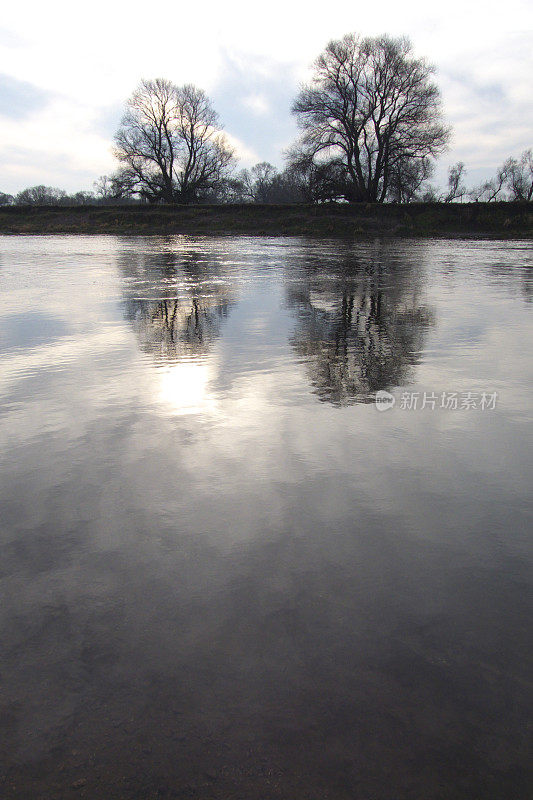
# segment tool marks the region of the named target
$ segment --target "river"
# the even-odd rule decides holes
[[[0,596],[0,794],[5,798],[176,798],[264,800],[520,800],[531,790],[533,562],[532,513],[533,253],[529,242],[463,240],[343,241],[278,238],[3,236],[0,240]]]

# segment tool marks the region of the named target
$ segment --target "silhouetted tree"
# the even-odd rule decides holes
[[[223,178],[232,162],[233,153],[224,136],[218,129],[218,117],[205,93],[192,85],[178,86],[166,80],[143,80],[127,103],[127,110],[115,138],[115,154],[123,166],[122,176],[132,190],[151,201],[177,202],[186,203],[197,201]]]
[[[106,175],[101,176],[93,184],[98,204],[108,204],[120,202],[124,202],[131,203],[140,201],[136,197],[137,193],[136,182],[136,178],[124,169],[119,169],[110,176]]]
[[[106,175],[100,176],[93,184],[96,197],[102,201],[111,201],[121,199],[126,196],[124,184],[120,179],[120,173],[118,172],[110,176]]]
[[[62,204],[67,197],[67,193],[63,190],[52,187],[48,187],[43,185],[38,185],[24,190],[17,194],[16,199],[16,203],[20,205],[51,205]]]
[[[302,203],[307,201],[306,189],[306,185],[301,176],[294,170],[289,167],[282,172],[278,174],[273,178],[270,190],[270,194],[271,202],[290,204]]]
[[[0,192],[0,206],[12,205],[14,203],[14,199],[16,199],[11,195],[6,193]]]
[[[449,203],[455,200],[462,199],[466,193],[466,188],[464,185],[463,181],[466,171],[465,166],[463,162],[457,162],[456,164],[451,166],[448,171],[448,190],[442,199],[444,202]]]
[[[533,149],[527,149],[522,154],[519,160],[511,158],[506,162],[507,168],[507,177],[506,181],[510,194],[510,200],[531,201],[533,198]]]
[[[330,42],[316,62],[313,83],[303,87],[292,107],[303,133],[296,148],[317,162],[334,160],[342,163],[345,174],[345,198],[352,201],[384,201],[389,191],[391,176],[405,160],[420,161],[435,157],[446,147],[450,131],[442,124],[439,89],[430,79],[435,69],[422,59],[413,58],[410,41],[405,38],[394,39],[387,36],[362,39],[354,35],[347,35],[343,39]]]
[[[527,149],[521,155],[519,159],[508,158],[498,169],[495,177],[472,189],[469,193],[470,200],[489,202],[497,200],[533,201],[533,149]]]
[[[339,159],[331,159],[327,161],[317,161],[308,153],[301,149],[295,148],[289,153],[287,175],[291,177],[301,201],[311,203],[333,201],[345,198],[347,191],[347,184],[344,166]]]
[[[96,200],[95,193],[88,191],[79,191],[72,195],[67,195],[65,202],[69,204],[78,205],[94,205]]]
[[[273,180],[278,173],[275,167],[267,162],[260,162],[255,165],[249,170],[244,170],[240,173],[239,177],[242,183],[244,196],[252,202],[261,203],[266,203],[270,202],[269,195]]]
[[[422,202],[427,203],[435,203],[440,201],[440,196],[438,188],[430,184],[425,187],[421,197]]]
[[[505,186],[507,175],[504,164],[498,170],[495,177],[473,188],[469,193],[469,198],[474,201],[489,202],[497,200],[506,199],[502,196]]]
[[[404,161],[400,161],[393,165],[390,172],[389,185],[387,196],[388,201],[402,203],[408,203],[418,199],[421,188],[425,181],[429,179],[433,172],[433,164],[429,158],[415,159],[407,157]]]
[[[306,180],[295,170],[290,168],[280,172],[268,162],[260,162],[249,170],[242,170],[235,178],[228,180],[228,192],[229,202],[277,204],[306,202]]]

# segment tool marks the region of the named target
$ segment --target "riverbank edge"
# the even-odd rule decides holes
[[[466,203],[444,204],[440,203],[384,204],[260,205],[219,205],[159,206],[141,205],[78,206],[0,206],[0,234],[112,234],[135,235],[235,235],[292,236],[302,235],[334,237],[361,236],[433,237],[438,236],[469,238],[533,238],[533,203]]]

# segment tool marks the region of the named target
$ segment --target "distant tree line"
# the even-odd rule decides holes
[[[261,162],[249,169],[244,169],[220,181],[217,188],[197,199],[197,203],[262,204],[303,204],[346,201],[338,191],[339,184],[333,168],[329,165],[289,165],[281,172],[268,162]],[[394,182],[386,202],[410,203],[415,202],[470,202],[533,201],[533,149],[526,149],[519,158],[508,158],[498,169],[493,178],[469,190],[464,183],[467,172],[465,165],[461,161],[449,168],[447,188],[441,189],[408,174],[402,177],[402,182]],[[120,175],[101,176],[94,184],[94,191],[82,191],[71,194],[57,188],[40,185],[23,190],[15,196],[0,192],[0,205],[67,206],[130,204],[149,203],[149,199],[132,192],[122,181]]]
[[[286,153],[286,168],[280,171],[266,161],[236,173],[236,156],[207,94],[193,85],[178,86],[165,79],[143,80],[126,103],[126,111],[115,137],[114,153],[120,165],[115,173],[96,180],[93,191],[70,195],[59,189],[43,186],[29,187],[14,197],[0,193],[0,205],[75,205],[125,203],[224,203],[417,202],[439,202],[515,200],[533,201],[533,151],[528,149],[518,158],[508,158],[492,179],[468,192],[464,184],[466,168],[462,161],[450,167],[445,191],[430,184],[436,160],[448,147],[451,131],[443,122],[440,93],[433,79],[434,67],[413,54],[409,39],[384,36],[363,38],[349,35],[329,43],[315,63],[311,82],[301,87],[292,107],[301,133]]]

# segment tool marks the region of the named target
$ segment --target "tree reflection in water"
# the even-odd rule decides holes
[[[409,382],[413,368],[418,362],[428,327],[434,323],[433,311],[422,301],[421,271],[416,263],[407,259],[387,264],[387,247],[383,246],[363,260],[357,260],[347,252],[344,260],[333,269],[313,263],[305,265],[298,281],[289,283],[287,294],[288,305],[298,319],[291,343],[299,359],[304,363],[311,384],[320,399],[340,406],[354,402],[372,402],[377,390],[386,390]]]
[[[265,276],[271,284],[284,279],[287,305],[267,312],[281,317],[269,327],[273,331],[288,313],[297,320],[289,341],[293,354],[304,365],[308,380],[319,398],[337,405],[373,401],[376,391],[404,384],[412,379],[412,367],[418,363],[428,328],[434,322],[432,310],[425,304],[420,260],[424,259],[424,247],[391,248],[387,243],[354,249],[347,243],[340,242],[327,248],[325,255],[306,243],[286,260],[283,266],[247,285],[246,304],[257,314],[261,313]],[[205,397],[207,383],[214,377],[208,374],[208,356],[236,300],[235,275],[231,271],[231,256],[223,252],[210,259],[204,251],[189,250],[184,252],[169,247],[160,251],[125,252],[121,265],[126,287],[125,315],[134,330],[141,349],[162,365],[175,365],[163,394],[178,398],[183,406],[187,384],[194,397]],[[243,339],[241,343],[243,357],[256,358]],[[267,350],[272,345],[266,339],[261,345]]]
[[[214,340],[219,336],[222,322],[227,318],[231,303],[224,298],[191,297],[154,300],[138,299],[126,301],[126,316],[135,332],[142,350],[163,361],[178,361],[184,358],[196,358],[207,355]]]
[[[140,349],[161,367],[158,373],[157,396],[173,414],[191,414],[213,411],[215,404],[215,398],[209,387],[213,377],[209,355],[234,302],[230,296],[231,283],[222,278],[219,265],[194,252],[179,253],[171,249],[138,254],[125,253],[120,263],[127,295],[140,293],[150,295],[146,297],[126,296],[124,312],[135,333]]]
[[[120,263],[124,277],[129,279],[133,294],[143,291],[159,297],[130,297],[125,300],[125,316],[132,326],[142,351],[163,362],[176,362],[186,359],[197,359],[207,355],[220,333],[221,326],[227,317],[234,301],[230,295],[230,285],[227,280],[221,280],[220,267],[215,261],[207,262],[204,255],[188,252],[184,254],[171,251],[140,253],[133,258],[131,253],[124,253]]]

